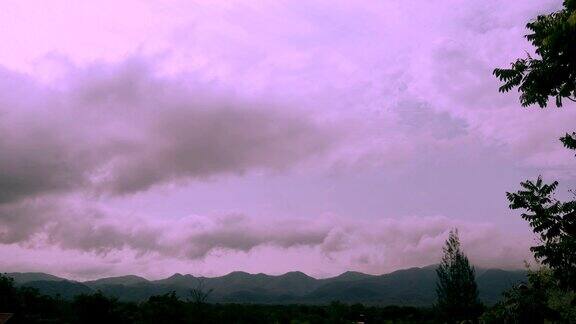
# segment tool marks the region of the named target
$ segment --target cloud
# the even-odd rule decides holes
[[[463,119],[452,116],[447,112],[436,112],[425,104],[407,101],[400,104],[396,107],[399,123],[398,122],[399,129],[404,129],[407,133],[428,136],[435,140],[448,140],[467,135],[467,123]]]
[[[231,109],[225,106],[221,108],[204,107],[196,110],[176,110],[172,111],[168,108],[151,121],[145,138],[129,143],[126,151],[113,158],[105,168],[107,173],[97,184],[114,193],[128,193],[147,189],[156,184],[190,178],[204,178],[220,174],[239,174],[256,169],[285,169],[296,163],[325,150],[330,142],[329,134],[318,131],[309,121],[296,116],[263,110],[245,111]]]
[[[376,273],[413,266],[423,266],[438,263],[441,258],[443,245],[451,229],[458,228],[465,253],[470,257],[472,263],[485,267],[520,268],[525,260],[533,260],[528,249],[531,243],[529,234],[510,233],[506,235],[495,225],[478,221],[467,221],[440,216],[425,216],[421,217],[408,217],[400,219],[390,218],[382,218],[370,223],[363,221],[348,224],[348,230],[344,230],[341,238],[345,241],[334,250],[329,246],[323,245],[324,253],[342,253],[350,258],[351,263],[364,271]]]
[[[320,244],[326,229],[308,229],[289,221],[292,231],[280,232],[271,229],[284,223],[258,223],[241,216],[226,216],[210,218],[187,217],[182,219],[161,219],[153,217],[136,217],[128,213],[108,210],[97,204],[98,196],[120,196],[148,190],[155,186],[261,171],[281,171],[326,152],[337,142],[339,135],[312,117],[301,113],[296,109],[240,98],[224,90],[197,83],[191,75],[163,76],[154,70],[154,62],[141,57],[133,57],[119,63],[97,63],[81,68],[66,63],[63,71],[51,86],[37,82],[34,78],[7,70],[0,71],[0,202],[0,243],[4,245],[14,244],[31,248],[55,248],[103,256],[126,250],[137,254],[190,259],[200,259],[216,251],[248,251],[263,245],[282,247]]]
[[[185,76],[166,78],[156,75],[150,62],[143,58],[132,58],[117,64],[96,64],[83,68],[68,68],[55,87],[50,87],[40,84],[28,77],[4,70],[0,77],[0,204],[39,195],[83,190],[111,194],[127,194],[146,190],[153,186],[227,174],[240,174],[256,170],[282,170],[325,151],[336,141],[336,136],[311,118],[288,110],[259,102],[240,99],[223,92],[193,84],[193,79]]]
[[[3,70],[0,74],[0,153],[0,204],[45,192],[55,192],[70,189],[74,187],[81,186],[85,178],[85,170],[90,169],[93,165],[78,141],[78,137],[75,130],[70,130],[72,125],[62,125],[62,123],[53,123],[53,116],[63,114],[57,107],[47,107],[53,99],[45,94],[37,84],[23,76]]]
[[[153,254],[169,257],[199,259],[218,251],[229,251],[246,252],[263,245],[287,248],[298,246],[315,246],[323,243],[329,229],[326,224],[319,226],[313,222],[298,220],[269,221],[253,219],[243,215],[189,216],[176,219],[157,219],[110,211],[100,206],[82,203],[69,199],[34,199],[36,200],[0,205],[0,244],[22,244],[35,247],[44,247],[55,246],[60,248],[103,255],[116,251],[130,250],[140,255]]]
[[[30,240],[32,236],[39,232],[46,223],[51,219],[59,217],[59,213],[55,213],[53,203],[49,202],[25,201],[27,202],[0,204],[0,243],[5,244],[18,243],[22,243]]]
[[[169,264],[175,260],[188,260],[194,264],[220,258],[233,259],[235,255],[243,255],[258,263],[258,255],[264,251],[272,251],[269,257],[271,261],[290,251],[300,251],[304,257],[316,258],[332,264],[339,269],[354,269],[375,273],[380,273],[411,266],[423,266],[436,263],[440,260],[442,247],[450,229],[459,228],[465,250],[475,264],[482,266],[517,268],[522,266],[524,260],[530,260],[530,240],[528,235],[504,233],[494,225],[475,221],[466,221],[437,216],[412,217],[399,219],[385,217],[370,221],[332,215],[319,216],[312,218],[291,218],[285,219],[261,218],[239,214],[229,214],[205,216],[194,215],[178,218],[161,219],[127,214],[107,209],[101,206],[86,206],[63,200],[56,203],[52,200],[44,203],[37,201],[20,204],[16,206],[0,208],[0,242],[7,247],[17,245],[31,255],[55,249],[68,254],[90,255],[94,258],[102,260],[116,260],[120,267],[125,262],[155,264],[160,261]],[[230,270],[237,270],[238,263],[232,263]],[[296,266],[305,268],[311,265],[304,263]],[[265,264],[260,263],[263,272],[267,269]]]
[[[269,245],[281,248],[289,248],[301,246],[316,246],[322,244],[328,234],[328,230],[327,226],[319,226],[313,222],[308,222],[296,219],[281,221],[268,221],[251,219],[245,216],[237,216],[233,215],[218,219],[207,228],[195,234],[193,234],[188,238],[189,246],[186,251],[186,255],[191,258],[199,258],[204,257],[209,253],[218,250],[248,252],[260,246]]]

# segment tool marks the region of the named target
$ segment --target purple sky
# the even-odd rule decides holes
[[[0,109],[0,271],[42,271],[78,279],[133,273],[156,279],[176,272],[213,276],[237,270],[278,274],[296,269],[321,278],[348,270],[378,273],[438,262],[449,228],[459,227],[463,245],[472,262],[480,266],[519,268],[530,257],[531,233],[517,213],[508,210],[504,192],[516,190],[520,181],[540,175],[561,181],[561,195],[576,184],[572,153],[563,149],[557,138],[574,128],[575,106],[545,110],[520,108],[517,93],[499,94],[491,71],[533,50],[522,38],[525,23],[534,16],[560,8],[561,0],[311,1],[81,1],[36,1],[11,0],[0,3]]]

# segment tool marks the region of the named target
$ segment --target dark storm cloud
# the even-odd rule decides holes
[[[142,139],[132,141],[127,145],[128,149],[117,156],[107,165],[108,174],[99,181],[105,190],[115,193],[127,193],[144,190],[156,184],[187,178],[202,178],[223,173],[242,173],[255,169],[282,169],[325,149],[327,144],[326,137],[317,132],[310,122],[299,117],[261,109],[245,111],[227,107],[204,107],[197,109],[167,109],[161,114],[157,114],[146,126],[146,135]]]
[[[82,69],[71,69],[62,78],[56,87],[46,88],[25,76],[7,71],[0,72],[0,204],[30,197],[64,192],[87,191],[114,194],[125,194],[145,190],[155,185],[226,174],[239,174],[255,170],[273,170],[286,168],[327,149],[334,140],[333,136],[315,122],[301,115],[257,102],[249,102],[193,84],[185,77],[158,77],[150,67],[150,63],[141,59],[131,59],[119,64],[101,64]]]
[[[52,116],[61,114],[57,107],[49,107],[54,96],[48,94],[34,82],[24,76],[1,69],[0,74],[0,204],[45,192],[54,192],[69,189],[81,185],[84,180],[84,172],[93,166],[84,158],[75,135],[75,131],[71,130],[71,125],[62,125],[61,121],[55,120]]]
[[[328,149],[335,139],[331,132],[306,116],[254,101],[248,101],[195,84],[186,77],[160,77],[153,70],[150,63],[142,59],[130,59],[120,64],[97,64],[81,69],[70,68],[50,89],[26,76],[4,70],[0,72],[0,243],[51,246],[100,254],[127,249],[141,254],[152,253],[167,256],[201,258],[216,250],[248,251],[263,244],[284,247],[321,243],[327,232],[322,229],[307,229],[294,225],[292,230],[273,230],[278,226],[268,224],[266,230],[244,217],[219,217],[199,225],[196,217],[168,222],[107,211],[85,198],[91,194],[122,195],[147,190],[152,186],[262,170],[283,170]]]
[[[0,204],[0,243],[4,244],[19,243],[28,241],[36,234],[41,231],[42,228],[49,220],[58,216],[58,214],[54,214],[54,209],[51,203],[31,201],[24,202]]]
[[[328,235],[330,230],[329,226],[323,226],[310,221],[295,220],[280,222],[256,222],[252,219],[244,216],[232,215],[217,220],[211,229],[193,234],[189,238],[189,244],[186,253],[188,257],[193,259],[204,257],[212,251],[221,250],[227,250],[248,252],[256,247],[269,245],[284,248],[288,248],[300,246],[317,246],[322,244]]]

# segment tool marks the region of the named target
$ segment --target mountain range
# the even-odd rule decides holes
[[[190,290],[201,287],[205,291],[211,290],[208,301],[217,302],[284,304],[289,303],[322,304],[337,300],[341,302],[390,305],[431,306],[435,300],[436,275],[435,266],[405,269],[381,275],[373,275],[349,271],[333,278],[317,279],[300,272],[289,272],[282,275],[252,274],[237,271],[220,277],[197,277],[190,275],[175,274],[167,278],[159,280],[150,280],[134,275],[104,278],[90,281],[79,282],[43,273],[7,273],[6,275],[13,278],[17,285],[37,288],[42,293],[54,296],[59,295],[64,298],[71,298],[80,294],[100,291],[106,295],[115,297],[124,301],[142,301],[151,296],[173,291],[178,295],[185,298],[190,296]],[[477,269],[476,273],[480,299],[489,305],[498,301],[504,291],[513,285],[526,280],[526,270]]]

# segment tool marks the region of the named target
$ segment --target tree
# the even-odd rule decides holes
[[[204,284],[204,280],[198,278],[198,282],[196,287],[190,290],[190,298],[192,302],[193,303],[197,305],[201,305],[206,303],[210,295],[213,291],[213,289],[205,289]]]
[[[555,286],[550,282],[553,280],[549,270],[545,267],[535,271],[528,270],[528,282],[517,285],[507,290],[503,295],[503,299],[497,303],[494,307],[482,315],[482,321],[487,324],[496,323],[531,323],[536,324],[550,322],[555,323],[561,319],[568,319],[571,317],[561,315],[559,311],[551,307],[549,296],[555,294]]]
[[[496,68],[492,73],[504,83],[499,90],[506,93],[516,87],[521,94],[519,99],[524,107],[537,104],[542,108],[547,106],[549,97],[555,97],[556,107],[561,107],[563,97],[576,102],[576,0],[565,0],[562,10],[546,15],[539,15],[535,20],[525,26],[532,32],[524,37],[535,47],[535,52],[538,57],[534,58],[528,54],[526,58],[518,59],[511,64],[511,68],[507,69]]]
[[[535,182],[529,181],[522,182],[521,186],[525,189],[512,193],[506,193],[511,209],[523,209],[522,218],[528,221],[533,230],[539,237],[540,244],[532,247],[531,250],[536,258],[543,264],[550,267],[562,287],[576,289],[576,201],[562,202],[554,198],[554,192],[558,185],[556,181],[550,184],[545,184],[540,176]]]
[[[535,21],[529,23],[525,26],[532,32],[524,36],[533,44],[538,58],[533,58],[528,54],[526,58],[518,59],[511,64],[511,68],[496,68],[492,73],[504,83],[499,89],[500,92],[508,92],[517,86],[520,93],[520,103],[525,107],[536,104],[543,108],[547,107],[549,98],[554,96],[556,107],[562,107],[562,98],[576,102],[576,0],[565,0],[563,9],[548,15],[539,15]],[[567,148],[576,150],[576,131],[571,134],[566,134],[560,139]]]
[[[532,32],[525,36],[532,44],[538,57],[534,58],[529,55],[512,63],[509,69],[495,69],[493,73],[503,82],[499,92],[507,92],[518,86],[521,104],[525,107],[536,104],[543,108],[547,107],[549,98],[554,96],[556,106],[561,108],[564,98],[576,102],[576,0],[564,0],[562,10],[545,15],[541,15],[525,26]],[[520,184],[524,189],[507,195],[511,209],[524,209],[522,216],[528,222],[538,236],[541,244],[530,248],[536,258],[551,269],[562,287],[576,290],[576,201],[561,202],[555,199],[553,195],[559,183],[544,184],[540,176],[536,181],[526,181]],[[576,132],[564,134],[560,139],[566,148],[576,150]]]
[[[13,278],[0,274],[0,313],[11,313],[16,312],[18,307],[17,302],[18,299],[17,288],[15,287]]]
[[[120,305],[117,299],[108,297],[99,291],[92,294],[84,294],[76,296],[73,301],[72,306],[75,316],[74,323],[129,323],[130,321],[121,310]]]
[[[481,313],[483,307],[478,298],[478,292],[477,285],[475,281],[475,270],[469,263],[468,259],[461,249],[457,230],[451,230],[443,250],[444,254],[441,263],[436,271],[438,280],[436,290],[438,299],[436,306],[443,318],[450,321],[475,320]]]
[[[188,323],[190,322],[185,302],[178,297],[174,291],[161,295],[151,296],[146,302],[141,304],[141,314],[143,323],[172,323],[176,324],[183,323]]]

